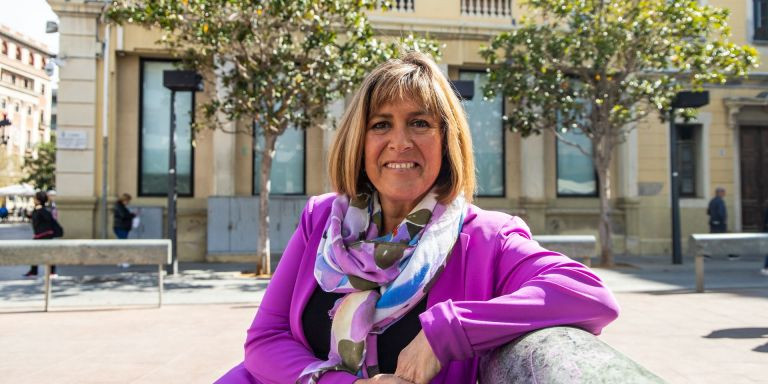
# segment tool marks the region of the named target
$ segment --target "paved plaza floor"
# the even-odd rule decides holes
[[[0,383],[210,383],[242,359],[242,347],[246,330],[258,308],[267,281],[243,276],[239,271],[253,268],[246,264],[200,264],[182,263],[180,275],[166,277],[164,307],[157,309],[156,268],[136,266],[126,268],[111,266],[85,267],[60,266],[60,278],[53,282],[52,312],[42,312],[42,280],[20,278],[26,266],[0,267]],[[616,294],[622,309],[619,319],[606,328],[601,339],[671,383],[768,383],[768,277],[759,275],[762,257],[745,255],[735,261],[707,260],[707,293],[693,293],[694,279],[692,260],[685,259],[683,265],[670,265],[668,257],[645,257],[619,258],[620,268],[595,270]]]

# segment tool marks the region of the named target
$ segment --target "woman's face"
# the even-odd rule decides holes
[[[426,112],[425,108],[412,100],[404,100],[383,105],[373,111],[368,120],[364,146],[364,166],[368,177],[379,193],[382,204],[404,204],[412,208],[434,185],[441,167],[442,151],[442,136],[440,126],[440,119],[436,115]]]

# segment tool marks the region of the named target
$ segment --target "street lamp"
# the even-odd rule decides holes
[[[163,72],[163,85],[171,91],[169,156],[168,205],[168,236],[171,241],[172,247],[172,265],[168,273],[175,275],[178,273],[177,244],[177,222],[176,214],[177,192],[176,148],[176,133],[175,92],[194,92],[203,90],[202,76],[194,71],[176,70],[167,70]]]
[[[2,133],[0,133],[0,143],[3,145],[7,145],[8,142],[10,138],[10,136],[6,135],[5,128],[7,126],[8,126],[12,125],[11,121],[7,119],[7,114],[3,114],[3,118],[0,122],[0,128],[2,128]]]
[[[682,264],[682,257],[680,233],[679,186],[679,179],[677,153],[677,136],[675,120],[675,109],[686,108],[699,108],[709,104],[709,91],[696,92],[690,91],[677,92],[675,99],[672,101],[669,112],[670,157],[671,185],[672,225],[672,264]]]

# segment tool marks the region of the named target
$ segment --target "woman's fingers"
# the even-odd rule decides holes
[[[403,379],[391,374],[380,374],[368,379],[364,379],[356,380],[354,384],[413,384],[413,383]]]
[[[427,384],[441,369],[439,361],[433,351],[422,330],[417,335],[401,352],[398,358],[398,362],[395,375],[416,384]]]

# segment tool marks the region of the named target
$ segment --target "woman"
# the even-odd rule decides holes
[[[562,255],[543,249],[533,240],[525,223],[519,218],[484,210],[470,204],[475,188],[472,146],[465,114],[448,81],[433,62],[423,54],[411,53],[377,67],[366,79],[345,114],[330,152],[330,180],[337,193],[309,198],[298,228],[288,245],[251,326],[245,346],[245,361],[220,379],[218,383],[476,383],[479,356],[530,331],[556,325],[575,325],[596,334],[618,315],[618,307],[612,295],[586,267]]]
[[[32,222],[34,237],[32,237],[36,240],[52,239],[58,236],[56,232],[60,229],[59,225],[45,206],[48,200],[47,192],[37,191],[34,198],[35,207],[30,216]],[[36,277],[38,274],[38,266],[33,264],[25,275],[25,277]],[[51,265],[50,276],[53,278],[57,277],[55,265]]]

